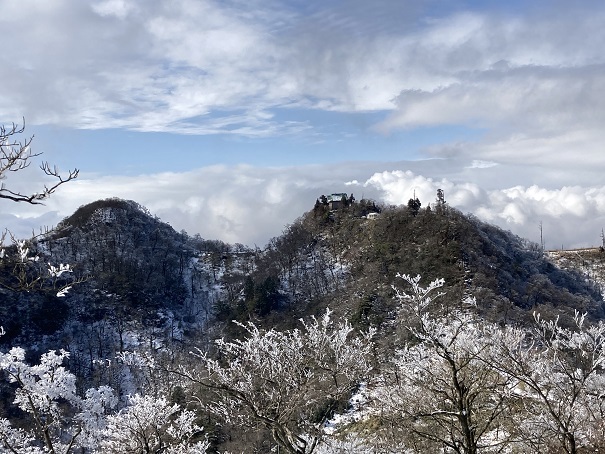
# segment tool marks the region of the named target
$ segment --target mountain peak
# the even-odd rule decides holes
[[[66,218],[59,224],[58,229],[74,227],[81,228],[91,223],[95,224],[99,222],[109,223],[115,221],[117,212],[127,213],[132,216],[138,216],[151,217],[150,213],[146,208],[134,201],[117,198],[108,198],[99,200],[79,207],[72,215]]]

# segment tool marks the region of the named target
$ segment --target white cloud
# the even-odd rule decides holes
[[[365,182],[364,186],[371,186],[379,190],[384,201],[389,204],[398,205],[405,205],[410,198],[415,194],[424,206],[434,202],[436,198],[437,189],[442,189],[445,194],[446,201],[464,212],[469,211],[479,203],[487,199],[487,193],[474,183],[455,183],[446,179],[436,180],[415,174],[409,171],[387,171],[374,174]]]
[[[12,30],[7,36],[5,57],[13,63],[0,68],[0,80],[3,84],[4,102],[0,101],[0,117],[27,117],[30,122],[59,124],[80,128],[124,127],[139,130],[194,130],[198,133],[218,132],[205,126],[204,116],[211,112],[217,117],[230,117],[236,111],[253,112],[280,102],[279,77],[269,61],[279,58],[279,49],[270,43],[267,25],[258,17],[270,12],[270,5],[257,11],[251,6],[239,10],[214,1],[175,0],[169,4],[152,0],[138,1],[71,2],[67,1],[48,2],[52,7],[38,8],[38,2],[27,0],[19,4],[19,14],[11,15],[13,2],[0,6],[0,23]],[[260,128],[273,126],[266,117]],[[197,129],[190,127],[197,121]]]
[[[489,161],[477,160],[473,160],[468,168],[473,169],[479,169],[490,168],[498,165],[498,163]]]
[[[133,4],[129,3],[125,0],[106,0],[99,2],[92,5],[93,11],[102,16],[114,16],[120,19],[125,19],[128,14],[133,10]]]

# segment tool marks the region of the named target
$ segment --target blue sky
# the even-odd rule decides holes
[[[269,137],[253,138],[222,134],[199,135],[132,131],[122,129],[80,130],[54,126],[34,126],[28,129],[36,136],[36,147],[42,148],[64,168],[76,163],[86,163],[81,166],[85,172],[104,174],[126,174],[130,175],[161,172],[166,170],[185,171],[195,167],[220,164],[246,164],[264,166],[304,165],[322,163],[326,164],[352,160],[395,161],[407,159],[423,159],[423,149],[450,141],[472,140],[482,135],[482,129],[453,125],[426,127],[383,134],[372,131],[371,127],[385,117],[384,113],[350,113],[311,111],[307,112],[293,111],[283,116],[287,118],[304,117],[312,126],[314,133],[309,136],[303,134],[284,137]],[[166,155],[179,157],[167,164]],[[131,154],[132,150],[142,150]]]
[[[63,187],[43,208],[3,203],[0,222],[20,234],[36,226],[55,224],[82,204],[112,196],[136,200],[176,228],[231,242],[263,244],[310,207],[321,193],[345,191],[395,204],[404,203],[415,191],[426,205],[434,200],[437,188],[444,189],[450,204],[533,240],[538,240],[541,221],[548,247],[596,245],[605,224],[604,147],[605,94],[605,5],[591,1],[412,1],[144,0],[3,0],[0,9],[5,65],[0,66],[0,123],[27,120],[27,134],[34,135],[33,149],[63,169],[81,168],[80,179]],[[46,183],[34,170],[4,181],[25,188]]]

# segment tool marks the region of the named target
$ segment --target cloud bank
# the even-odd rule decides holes
[[[600,236],[605,222],[605,186],[596,187],[566,186],[556,189],[548,189],[533,185],[528,187],[519,186],[490,190],[481,189],[477,184],[461,182],[455,183],[446,179],[436,180],[415,174],[410,171],[392,171],[373,174],[363,185],[375,187],[381,194],[385,202],[396,205],[406,204],[413,193],[426,205],[434,202],[437,189],[442,189],[449,204],[465,213],[472,213],[482,220],[497,225],[522,237],[538,242],[540,223],[545,236],[544,241],[547,248],[596,246],[602,242]]]
[[[443,189],[447,203],[465,213],[472,213],[482,220],[492,223],[532,241],[540,242],[539,224],[542,223],[546,248],[597,246],[601,244],[600,234],[605,222],[605,186],[594,187],[572,186],[550,189],[534,185],[486,189],[475,183],[423,176],[416,171],[423,171],[421,163],[408,162],[406,166],[417,170],[396,170],[403,163],[391,163],[392,170],[372,172],[371,167],[379,168],[385,164],[349,163],[334,167],[320,166],[270,168],[247,166],[214,166],[183,173],[165,173],[132,177],[108,177],[79,180],[66,185],[41,208],[14,204],[6,206],[0,221],[19,234],[26,235],[44,225],[49,226],[70,215],[80,206],[101,198],[118,197],[134,200],[150,209],[152,213],[178,230],[185,230],[192,235],[198,233],[206,239],[219,239],[231,243],[264,246],[271,237],[279,235],[287,225],[312,208],[319,195],[335,192],[353,193],[357,199],[364,197],[384,202],[388,205],[405,205],[415,193],[425,207],[435,201],[437,189]],[[463,169],[463,163],[452,162],[449,167],[458,166]],[[491,168],[482,168],[477,170],[490,172]]]

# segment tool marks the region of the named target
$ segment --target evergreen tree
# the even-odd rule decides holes
[[[413,216],[415,216],[419,213],[421,205],[421,203],[418,198],[410,198],[408,202],[408,208]]]

